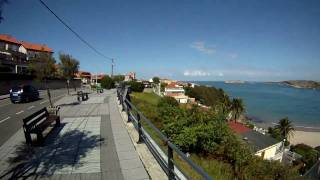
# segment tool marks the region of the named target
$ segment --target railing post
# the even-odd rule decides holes
[[[124,104],[125,102],[122,95],[121,96],[121,100],[122,108],[122,112],[125,111],[125,105]]]
[[[126,111],[128,118],[127,123],[131,122],[130,108],[130,106],[127,102],[126,104]]]
[[[168,179],[171,180],[175,179],[174,170],[173,155],[173,149],[170,147],[169,142],[168,140]]]
[[[140,114],[138,111],[137,114],[138,128],[139,138],[137,143],[142,143],[143,141],[142,134],[141,123],[141,119]]]

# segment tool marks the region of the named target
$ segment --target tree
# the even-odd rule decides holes
[[[315,149],[310,146],[309,146],[305,144],[296,144],[298,145],[291,146],[291,151],[295,152],[299,154],[303,157],[303,160],[306,164],[305,170],[307,170],[313,166],[317,161],[319,156],[320,156],[320,152],[319,152]]]
[[[275,126],[275,129],[278,129],[281,135],[285,140],[293,134],[294,128],[292,122],[287,118],[289,117],[286,117],[284,118],[278,121],[280,122]]]
[[[233,116],[234,114],[235,121],[239,118],[241,114],[245,112],[245,109],[242,99],[238,98],[233,98],[232,102],[231,103],[231,109],[233,112]]]
[[[134,92],[143,92],[144,88],[144,84],[141,82],[134,81],[130,81],[125,83],[127,84],[125,85],[130,85],[130,89]]]
[[[165,87],[167,86],[167,83],[161,83],[160,86],[160,91],[163,92],[165,91]]]
[[[78,72],[79,68],[79,61],[72,57],[71,55],[67,54],[59,53],[59,58],[61,62],[60,64],[59,64],[64,77],[66,77],[68,84],[67,82],[68,95],[69,93],[69,83],[74,77],[77,72]],[[76,92],[76,87],[74,84],[74,86]]]
[[[51,107],[53,106],[51,98],[50,90],[48,86],[47,80],[50,78],[52,78],[56,70],[55,64],[56,62],[54,58],[51,54],[47,53],[40,53],[39,55],[34,58],[33,57],[30,61],[29,68],[32,74],[35,75],[38,80],[43,81],[44,81],[46,89],[47,89],[47,93]]]
[[[110,89],[114,88],[115,84],[113,79],[108,76],[104,76],[101,80],[101,85],[103,88]]]
[[[111,78],[116,82],[124,81],[125,77],[124,75],[115,75]]]
[[[154,83],[158,84],[160,82],[160,78],[158,77],[154,77],[152,78],[153,82]]]

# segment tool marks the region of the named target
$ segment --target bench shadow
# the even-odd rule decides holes
[[[28,179],[26,178],[40,179],[51,176],[58,172],[58,174],[68,174],[76,164],[80,168],[82,165],[80,159],[88,155],[86,154],[105,141],[99,137],[101,136],[91,135],[89,131],[70,130],[61,135],[60,133],[65,125],[65,123],[61,123],[61,126],[53,129],[46,139],[43,146],[31,146],[24,143],[20,144],[15,147],[15,151],[7,161],[9,168],[4,173],[0,174],[0,179]]]

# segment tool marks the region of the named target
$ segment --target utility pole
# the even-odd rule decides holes
[[[111,62],[112,60],[111,69],[111,79],[113,77],[113,73],[114,63],[114,59],[112,57]]]

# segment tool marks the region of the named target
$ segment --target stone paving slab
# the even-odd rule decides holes
[[[120,179],[150,179],[143,166],[127,132],[122,122],[120,114],[117,110],[114,91],[106,91],[105,93],[99,94],[89,94],[89,100],[80,103],[76,101],[76,96],[66,96],[59,100],[55,105],[61,105],[60,115],[61,117],[61,126],[52,130],[48,136],[43,147],[38,146],[34,147],[26,146],[23,131],[22,128],[0,147],[0,179],[9,179],[10,177],[14,179],[22,178],[41,179],[65,179],[69,180],[76,179]]]
[[[147,173],[142,163],[135,150],[134,146],[124,125],[121,118],[120,112],[118,111],[117,104],[116,96],[114,94],[109,100],[109,106],[110,114],[113,114],[113,116],[110,116],[111,124],[111,126],[113,130],[113,135],[115,142],[116,148],[118,155],[118,159],[123,159],[121,160],[120,161],[120,165],[122,173],[124,177],[124,179],[149,179],[149,175]],[[125,153],[132,153],[133,151],[136,155],[136,156],[131,154],[133,158],[129,158],[127,159],[123,158]]]

